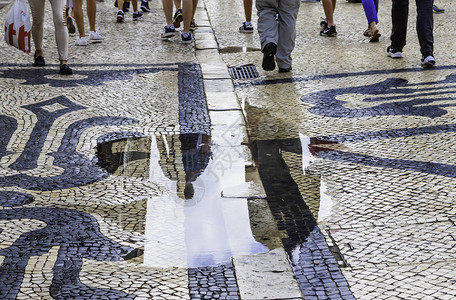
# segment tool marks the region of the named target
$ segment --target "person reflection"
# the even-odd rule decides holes
[[[210,136],[202,133],[193,133],[189,134],[181,134],[179,138],[181,143],[182,160],[185,176],[184,198],[188,200],[193,198],[195,192],[193,183],[202,173],[208,165],[210,157]]]

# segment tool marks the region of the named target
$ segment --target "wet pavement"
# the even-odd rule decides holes
[[[447,12],[434,15],[436,68],[423,71],[414,25],[416,7],[411,3],[408,38],[403,60],[387,58],[391,3],[380,3],[379,26],[382,36],[379,43],[369,43],[363,35],[366,23],[361,4],[339,1],[335,15],[338,38],[319,37],[319,22],[324,13],[320,2],[301,3],[292,73],[263,72],[258,35],[237,32],[243,20],[242,1],[201,0],[195,17],[199,27],[192,45],[181,44],[179,36],[167,41],[158,38],[165,22],[160,1],[149,2],[153,11],[136,23],[127,12],[125,24],[117,24],[112,1],[98,2],[97,23],[104,42],[81,47],[75,46],[76,35],[70,35],[69,60],[74,76],[58,76],[58,61],[50,16],[50,5],[46,2],[45,49],[46,68],[31,67],[33,58],[0,42],[0,136],[0,299],[453,299],[456,295],[456,231],[455,222],[456,133],[454,41],[446,23],[456,15],[453,3],[447,0],[436,3]],[[3,7],[0,14],[3,19],[9,7]]]

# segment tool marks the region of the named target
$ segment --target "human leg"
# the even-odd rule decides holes
[[[69,67],[67,63],[68,59],[68,31],[65,24],[64,17],[62,13],[64,10],[65,2],[60,0],[50,0],[51,6],[52,8],[53,20],[55,31],[55,36],[57,47],[60,63],[60,69],[59,73],[63,75],[68,75],[72,74],[72,70]]]
[[[420,46],[420,50],[423,56],[433,55],[433,46],[434,42],[433,31],[433,14],[432,10],[433,0],[416,0],[417,12],[417,20],[416,27]]]
[[[32,24],[31,33],[35,48],[35,58],[38,57],[43,56],[43,51],[42,47],[43,37],[44,15],[44,10],[45,0],[29,0],[30,9],[31,9],[32,20]],[[44,64],[44,58],[43,60],[43,66]]]
[[[243,33],[253,33],[254,29],[252,23],[251,24],[252,10],[252,4],[253,6],[252,0],[244,0],[243,2],[244,10],[245,20],[242,24],[242,25],[239,29],[240,32]]]
[[[409,0],[392,0],[392,32],[390,37],[391,41],[391,47],[396,51],[402,52],[403,47],[406,45],[406,38],[407,28],[409,9]]]
[[[267,71],[271,71],[275,69],[275,58],[279,36],[278,26],[276,18],[278,12],[277,1],[271,0],[257,0],[256,5],[258,17],[258,31],[260,39],[262,52],[263,54],[262,68]]]
[[[77,29],[79,34],[79,38],[85,38],[84,18],[82,6],[82,0],[73,0],[73,8],[72,13],[74,17]]]
[[[300,0],[283,0],[279,2],[278,10],[279,14],[279,37],[277,46],[276,61],[279,68],[279,72],[291,70],[292,61],[291,54],[295,46],[296,30],[296,22],[300,5]]]

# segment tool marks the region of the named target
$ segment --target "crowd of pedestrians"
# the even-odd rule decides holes
[[[279,73],[292,71],[292,59],[291,54],[295,46],[297,17],[301,2],[306,0],[255,0],[258,18],[257,29],[260,39],[263,56],[262,68],[267,71],[273,71],[277,64]],[[50,0],[52,8],[56,42],[60,61],[59,73],[63,75],[72,75],[72,70],[68,65],[68,33],[75,33],[77,28],[79,36],[75,42],[76,46],[87,46],[89,41],[101,43],[103,39],[96,27],[96,0],[86,0],[86,9],[89,22],[89,38],[85,34],[82,0],[66,0],[66,6],[64,0]],[[194,17],[198,0],[161,0],[166,24],[161,35],[162,40],[177,36],[176,28],[182,27],[180,34],[182,43],[190,43],[194,40],[192,33],[197,27]],[[415,0],[417,8],[416,28],[422,57],[421,61],[422,67],[433,67],[436,62],[433,49],[434,40],[433,35],[433,13],[441,13],[445,10],[437,7],[432,0]],[[392,20],[392,31],[390,35],[391,44],[387,49],[387,55],[392,58],[403,58],[402,51],[406,44],[407,25],[409,12],[409,0],[392,0],[391,16]],[[39,67],[45,66],[42,43],[43,42],[44,0],[29,0],[32,17],[32,37],[35,46],[34,61],[34,66]],[[381,35],[377,25],[379,21],[378,16],[379,0],[347,0],[348,2],[361,3],[367,20],[367,28],[364,32],[364,36],[368,37],[370,42],[378,42]],[[125,12],[129,11],[131,1],[133,10],[132,19],[137,22],[143,18],[143,14],[151,11],[148,0],[141,0],[140,6],[137,0],[115,0],[114,5],[117,9],[116,21],[122,24],[125,20]],[[336,0],[321,0],[325,17],[320,23],[321,28],[320,35],[326,37],[336,37],[337,33],[334,18]],[[253,0],[243,0],[243,7],[245,19],[239,29],[240,33],[254,33],[252,18]]]

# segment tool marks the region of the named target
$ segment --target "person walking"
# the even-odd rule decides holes
[[[80,46],[88,46],[88,41],[86,37],[85,32],[84,18],[82,6],[82,0],[72,0],[73,5],[72,12],[76,25],[79,34],[79,38],[75,41],[75,45]],[[93,42],[102,42],[103,38],[97,31],[95,27],[96,19],[96,0],[86,0],[87,7],[86,7],[89,24],[90,31],[89,32],[89,39]]]
[[[183,0],[182,11],[182,15],[184,26],[183,30],[181,33],[181,39],[184,44],[190,43],[193,41],[193,37],[190,31],[190,26],[193,19],[194,12],[197,5],[198,0]],[[175,27],[173,23],[173,0],[162,0],[163,9],[165,14],[166,25],[162,34],[161,33],[161,38],[165,39],[173,37],[176,35],[176,31]]]
[[[61,0],[49,0],[52,8],[53,20],[55,32],[55,36],[60,64],[59,74],[64,75],[72,75],[72,70],[68,65],[68,32],[64,18],[65,1]],[[29,0],[29,4],[31,9],[32,21],[32,26],[31,31],[33,41],[35,46],[34,61],[34,67],[42,67],[46,65],[44,59],[43,40],[45,5],[45,0]]]
[[[365,36],[369,37],[369,41],[372,42],[378,42],[381,35],[378,28],[377,29],[378,20],[378,16],[379,0],[362,0],[362,3],[368,24],[368,28],[367,29],[364,33],[364,37]]]
[[[292,61],[291,54],[295,46],[296,30],[296,22],[301,0],[256,0],[256,5],[258,17],[258,23],[257,23],[263,56],[262,67],[265,71],[270,71],[274,70],[277,62],[280,73],[292,71]]]
[[[433,67],[436,62],[433,51],[434,38],[433,35],[433,0],[416,0],[417,13],[416,28],[420,47],[420,51],[422,56],[421,61],[421,65],[424,67]],[[392,58],[403,58],[402,50],[406,43],[407,24],[409,12],[409,0],[392,0],[392,30],[390,38],[391,40],[391,45],[387,47],[387,55]]]
[[[135,21],[142,20],[143,16],[143,12],[139,10],[138,9],[138,0],[131,0],[132,2],[133,10],[133,14],[132,18],[134,22]],[[119,23],[123,23],[124,21],[124,11],[123,9],[119,9],[117,15],[117,22]],[[117,6],[120,7],[124,7],[124,6],[124,0],[117,0]],[[126,1],[125,2],[130,2],[130,0]]]
[[[239,32],[244,33],[253,33],[254,29],[254,28],[251,22],[252,15],[252,11],[253,1],[251,0],[243,0],[244,12],[245,17],[245,21],[239,29]]]
[[[320,35],[322,36],[329,37],[336,37],[337,35],[336,27],[334,22],[334,18],[333,17],[336,6],[336,0],[322,0],[322,3],[325,15],[325,20],[320,23],[321,27]]]

